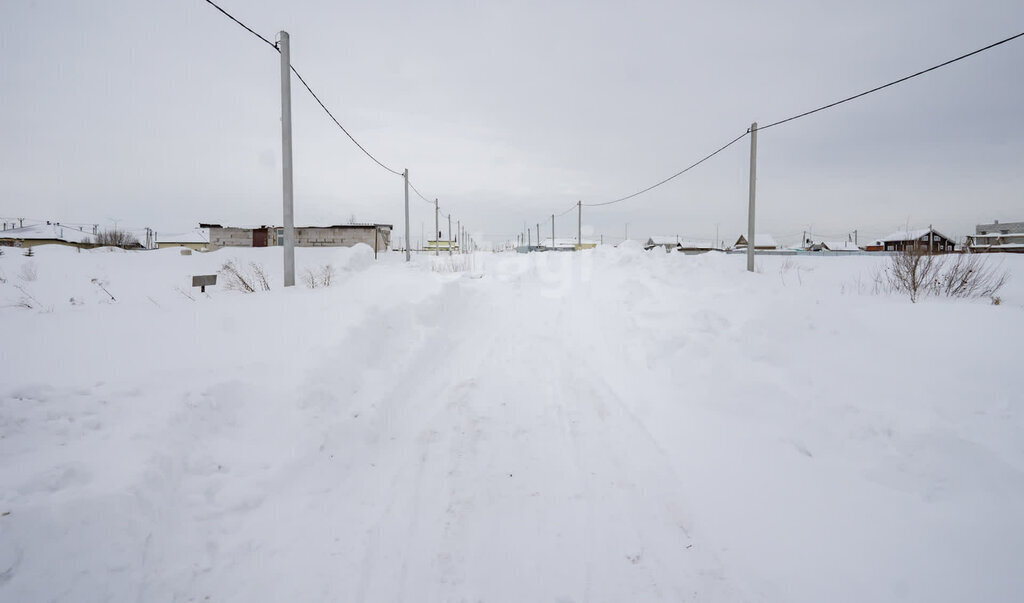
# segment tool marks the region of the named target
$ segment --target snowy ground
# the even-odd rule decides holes
[[[214,272],[228,258],[260,262],[279,278],[280,249],[236,250],[182,256],[175,250],[129,253],[44,247],[29,259],[10,249],[0,260],[0,600],[7,601],[905,601],[1017,601],[1024,590],[1024,421],[1019,346],[1024,330],[1024,256],[1002,258],[1013,277],[998,306],[982,301],[924,300],[870,294],[870,276],[886,259],[758,257],[759,273],[747,274],[744,256],[692,256],[607,248],[576,254],[486,255],[403,263],[396,253],[375,262],[369,249],[297,249],[300,271],[330,263],[338,270],[332,286],[240,294],[217,286],[204,295],[190,288],[189,275]]]

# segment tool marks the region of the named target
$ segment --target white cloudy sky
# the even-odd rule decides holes
[[[408,169],[420,190],[489,239],[514,238],[526,222],[549,233],[551,216],[578,200],[596,203],[629,194],[671,174],[743,132],[753,120],[764,124],[858,92],[1024,31],[1024,4],[1018,0],[645,2],[639,1],[376,2],[221,0],[220,5],[272,40],[282,28],[292,35],[293,63],[354,135],[387,165]],[[18,1],[0,6],[0,216],[151,227],[163,232],[183,231],[199,222],[279,223],[281,211],[279,62],[275,52],[200,0]],[[1022,39],[846,105],[762,133],[759,138],[759,229],[783,238],[808,228],[831,237],[857,229],[865,239],[909,223],[966,235],[977,222],[1024,220],[1024,43]],[[298,224],[368,221],[402,224],[402,181],[373,164],[341,134],[297,83],[293,85],[296,218]],[[584,210],[584,225],[607,237],[663,235],[733,239],[745,229],[749,147],[745,140],[674,182],[625,203]],[[432,208],[413,197],[413,239],[432,228]],[[561,235],[576,227],[574,214],[558,222]]]

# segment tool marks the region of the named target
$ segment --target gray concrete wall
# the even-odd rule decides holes
[[[223,247],[252,247],[252,229],[227,227],[225,228],[216,228],[212,227],[209,229],[210,235],[209,245],[211,249]]]
[[[353,228],[295,228],[296,246],[303,247],[350,247],[359,243],[363,243],[373,248],[375,231],[374,227],[365,227]],[[390,228],[380,228],[377,241],[377,248],[381,251],[387,250],[390,246]],[[277,244],[275,228],[274,233],[274,240],[271,244]]]
[[[375,229],[371,226],[366,227],[318,228],[295,228],[296,247],[351,247],[361,242],[373,248]],[[220,228],[210,227],[210,249],[225,247],[252,247],[252,229],[227,227]],[[389,250],[391,241],[391,229],[386,227],[380,227],[377,242],[377,249],[381,251]],[[279,244],[278,231],[280,227],[269,227],[268,246],[275,246]]]

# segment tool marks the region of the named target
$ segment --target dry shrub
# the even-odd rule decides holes
[[[914,303],[923,296],[931,295],[958,298],[993,298],[1008,280],[1008,273],[1001,269],[1001,263],[994,263],[982,255],[968,254],[939,255],[931,253],[925,248],[909,248],[892,256],[889,266],[884,269],[884,277],[877,277],[876,281],[884,281],[885,288],[892,292],[906,293]]]
[[[335,272],[334,268],[330,264],[326,264],[315,271],[311,269],[306,269],[303,274],[303,279],[307,286],[311,288],[326,287],[330,287],[332,283]]]
[[[247,267],[241,266],[236,259],[230,259],[224,263],[218,272],[224,279],[224,286],[229,290],[239,291],[247,293],[270,290],[269,282],[265,270],[262,265],[251,261]]]

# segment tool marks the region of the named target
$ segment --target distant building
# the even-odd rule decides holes
[[[296,247],[350,247],[362,242],[376,250],[386,250],[390,248],[392,225],[384,224],[349,224],[343,225],[295,227],[293,231]],[[219,224],[200,223],[199,228],[208,230],[210,250],[225,247],[255,247],[284,246],[284,227],[261,225],[253,227],[245,226],[236,226],[226,227]]]
[[[576,237],[566,238],[555,238],[554,241],[549,237],[545,239],[534,249],[544,251],[570,251],[580,249],[590,249],[594,248],[600,244],[597,240],[584,239],[582,245],[578,244]]]
[[[199,251],[205,251],[210,249],[209,236],[209,232],[207,229],[199,228],[186,233],[158,236],[156,243],[158,249],[177,247],[181,247]]]
[[[754,250],[775,250],[779,247],[772,235],[768,234],[755,234]],[[741,235],[733,246],[734,249],[747,249],[748,241],[744,235]]]
[[[459,245],[457,241],[439,240],[428,240],[423,250],[430,252],[439,251],[447,252],[450,250],[453,252],[458,251]]]
[[[822,251],[843,252],[858,252],[862,251],[858,245],[851,241],[822,241],[820,244]]]
[[[713,242],[709,240],[693,240],[683,239],[677,236],[668,237],[662,236],[651,236],[644,245],[645,250],[649,250],[659,247],[664,248],[666,252],[676,251],[688,254],[696,254],[708,252],[717,248]]]
[[[0,230],[0,246],[17,247],[27,248],[40,245],[53,244],[83,248],[92,248],[96,246],[96,234],[76,227],[67,226],[56,223],[47,223]]]
[[[678,236],[651,236],[647,241],[644,246],[647,251],[656,247],[662,247],[667,252],[678,249],[680,241]]]
[[[982,224],[976,225],[976,234],[967,236],[967,249],[972,252],[1014,252],[1019,253],[1024,252],[1024,222],[1016,222],[1002,223],[996,221],[991,224]]]
[[[894,251],[903,251],[909,249],[923,249],[938,253],[951,252],[955,251],[955,241],[931,228],[906,231],[897,231],[877,241],[875,245],[869,247],[869,250]]]

